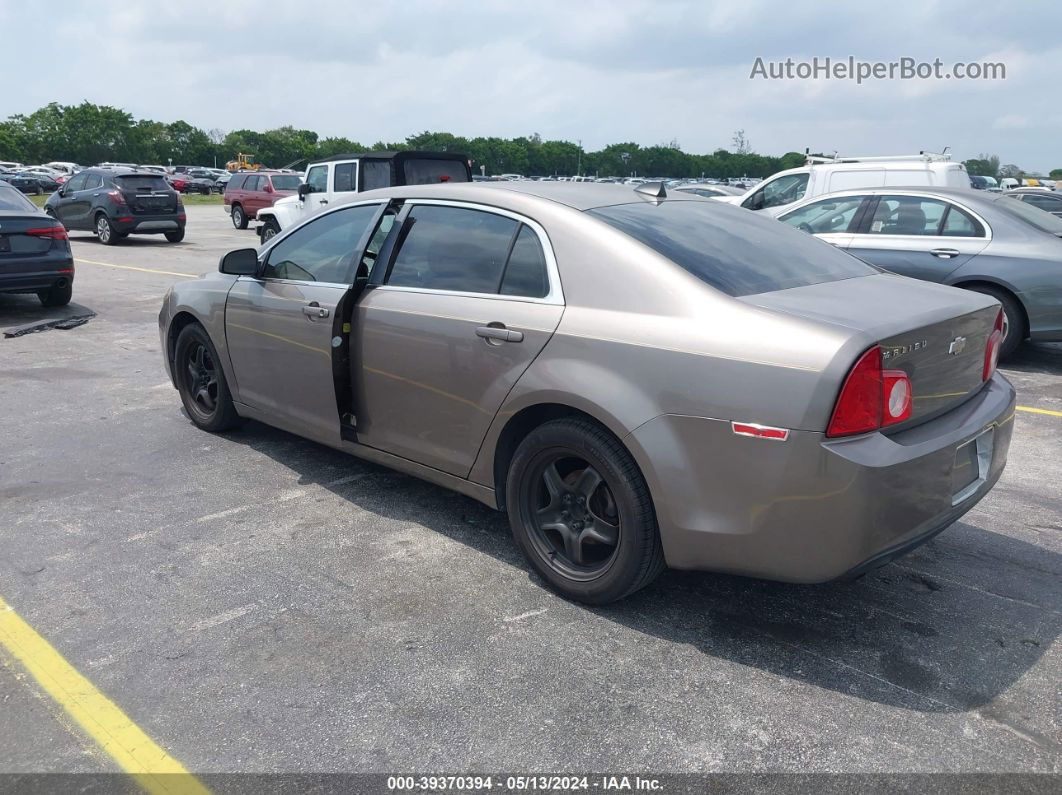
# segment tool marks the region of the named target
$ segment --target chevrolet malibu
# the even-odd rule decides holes
[[[944,529],[986,495],[1004,468],[1013,425],[1014,390],[996,370],[1003,325],[999,302],[988,296],[890,274],[768,217],[684,193],[668,197],[662,187],[515,182],[412,186],[375,191],[282,232],[260,251],[243,248],[222,257],[219,272],[173,287],[159,315],[164,361],[191,421],[217,433],[249,417],[458,491],[507,513],[517,545],[545,582],[567,597],[600,605],[620,598],[650,583],[665,565],[807,583],[858,575],[911,549]]]

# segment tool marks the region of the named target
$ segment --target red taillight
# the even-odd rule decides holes
[[[995,372],[998,362],[1001,344],[1003,339],[1004,321],[1004,315],[1001,308],[997,315],[993,330],[990,335],[986,346],[982,377],[982,381],[988,381]]]
[[[883,370],[880,347],[874,346],[863,354],[851,369],[842,388],[826,433],[829,438],[870,432],[908,419],[911,415],[913,395],[910,379],[903,370]]]
[[[117,205],[123,206],[127,204],[126,200],[124,196],[120,191],[116,190],[110,190],[107,195],[111,198],[113,202]]]
[[[25,230],[24,234],[36,237],[46,238],[58,240],[64,240],[68,239],[67,229],[60,225],[41,228],[33,228]]]
[[[178,221],[182,222],[186,222],[187,218],[186,213],[182,212],[178,212]]]

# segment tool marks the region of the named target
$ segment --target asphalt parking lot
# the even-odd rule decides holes
[[[253,422],[223,437],[204,434],[189,423],[163,370],[156,324],[162,295],[171,283],[216,268],[220,253],[257,242],[253,233],[234,230],[218,206],[191,207],[185,243],[141,236],[107,248],[86,233],[71,233],[77,268],[73,302],[97,314],[83,326],[0,340],[0,597],[168,753],[194,772],[415,772],[1062,771],[1062,345],[1028,346],[1002,369],[1018,387],[1020,405],[1008,468],[992,494],[954,526],[917,551],[857,581],[809,588],[707,574],[667,573],[652,587],[610,608],[590,609],[557,599],[528,572],[512,543],[505,518],[471,500]],[[0,771],[111,771],[115,765],[14,662],[0,656]],[[71,311],[42,309],[35,297],[0,295],[0,329]]]

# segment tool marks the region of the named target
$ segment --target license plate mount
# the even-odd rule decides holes
[[[987,429],[971,440],[961,445],[956,449],[952,473],[952,504],[957,505],[972,496],[987,479],[992,459],[994,436],[994,426]]]

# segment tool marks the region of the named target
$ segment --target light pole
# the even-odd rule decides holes
[[[577,176],[581,176],[581,158],[582,146],[581,139],[578,139],[578,145],[579,147],[577,155]]]

